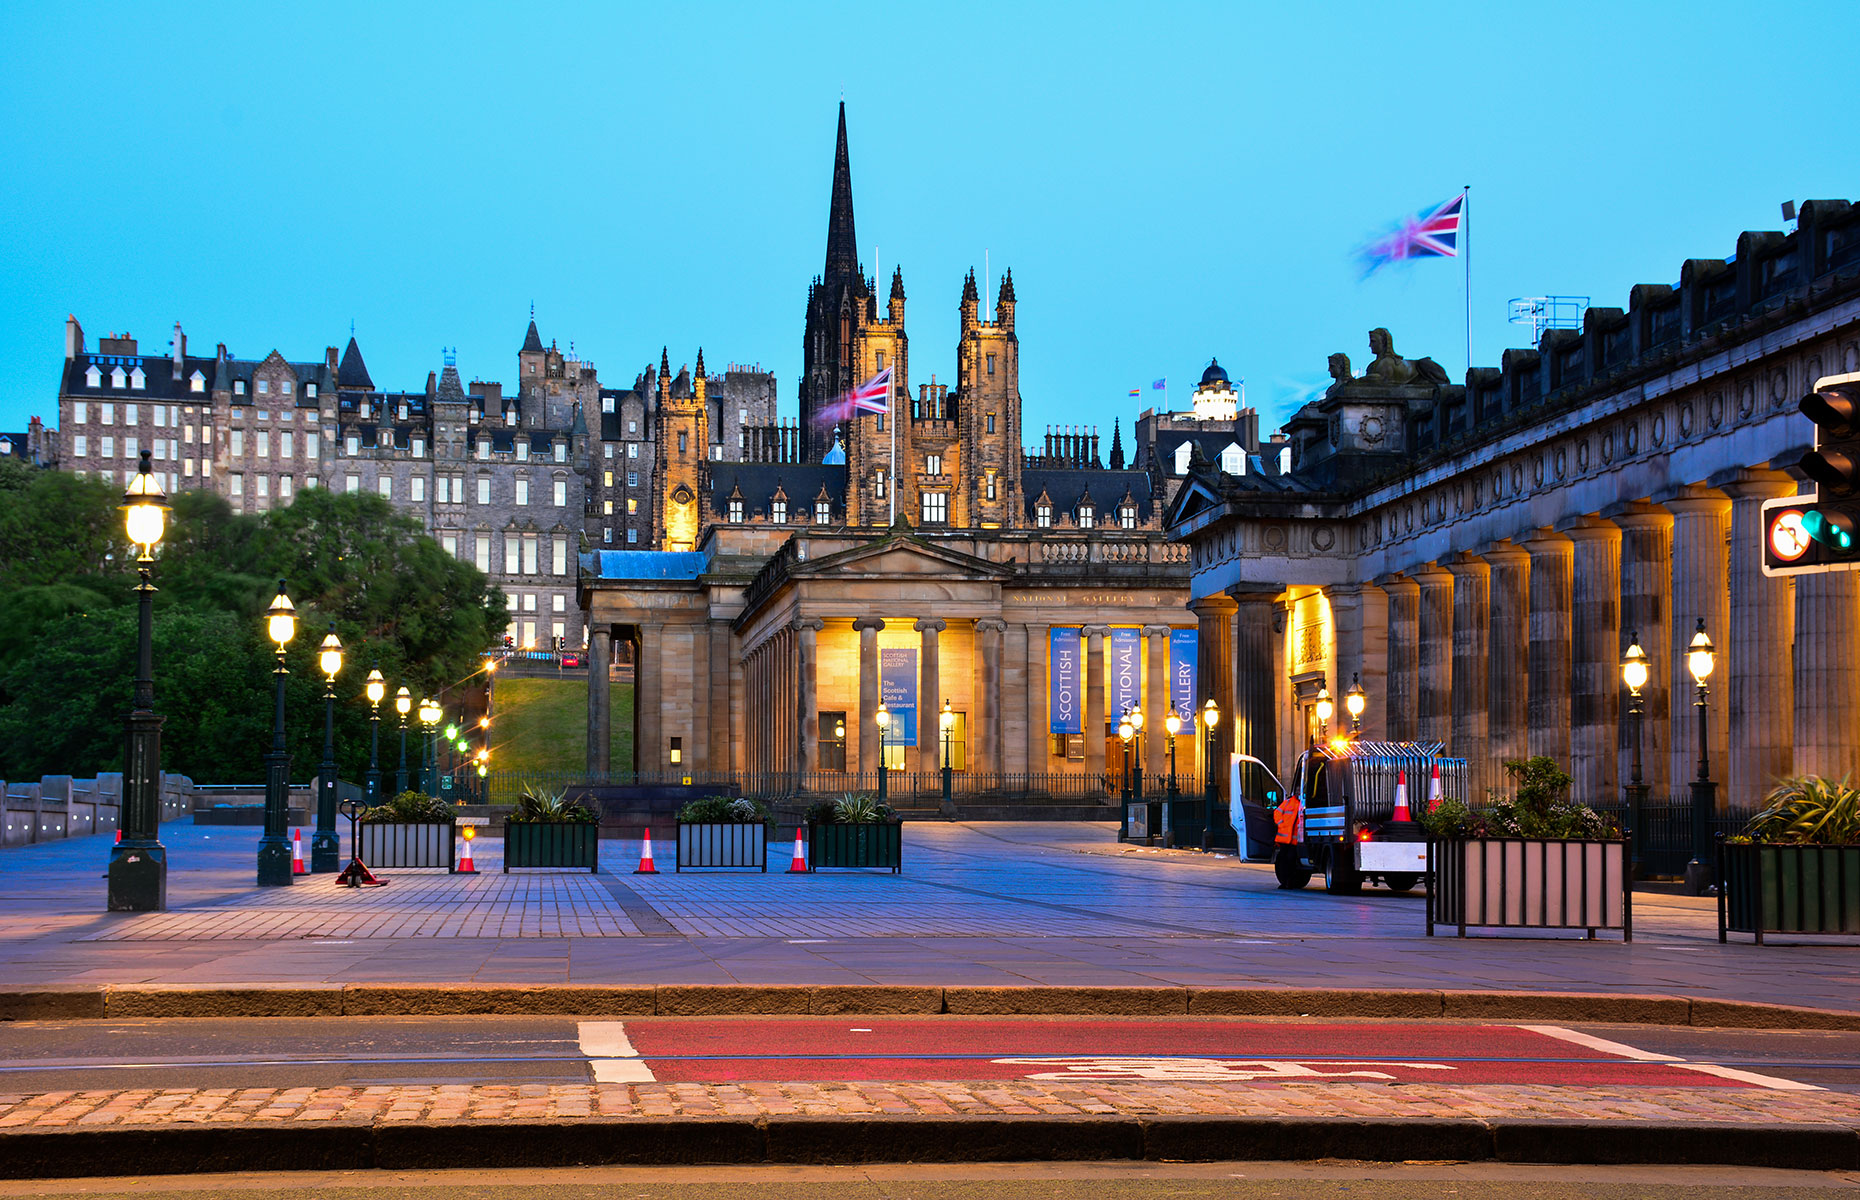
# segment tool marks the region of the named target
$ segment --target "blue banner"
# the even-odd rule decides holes
[[[1173,709],[1186,725],[1194,722],[1197,708],[1198,628],[1173,628],[1169,636],[1169,652],[1170,694]]]
[[[1049,652],[1049,697],[1050,731],[1055,734],[1079,734],[1083,732],[1082,702],[1083,698],[1081,633],[1079,628],[1055,628],[1050,629]]]
[[[1107,715],[1114,719],[1127,710],[1141,708],[1142,664],[1142,639],[1138,629],[1118,627],[1111,630],[1110,639],[1111,663],[1111,704]]]
[[[895,746],[916,746],[918,733],[917,708],[918,674],[918,650],[907,648],[881,648],[879,652],[881,698],[890,715],[891,726],[885,743]]]

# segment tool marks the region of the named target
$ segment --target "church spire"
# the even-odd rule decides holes
[[[844,100],[840,104],[827,247],[823,280],[831,286],[837,280],[856,276],[859,264],[855,229]]]

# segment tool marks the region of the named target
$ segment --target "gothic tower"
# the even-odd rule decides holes
[[[911,423],[906,418],[893,427],[893,418],[910,412],[908,338],[905,329],[906,296],[900,267],[894,271],[887,308],[883,315],[871,314],[855,331],[855,371],[860,381],[871,378],[888,367],[893,370],[892,393],[893,412],[882,416],[860,416],[847,422],[844,431],[849,467],[847,498],[849,525],[887,525],[891,517],[891,493],[896,485],[890,465],[894,436],[899,475],[906,472],[912,460]]]
[[[957,359],[959,401],[956,406],[964,469],[956,506],[968,527],[1013,528],[1020,513],[1021,399],[1018,389],[1018,341],[1014,330],[1016,301],[1012,273],[1006,272],[997,291],[994,321],[984,319],[972,272],[965,283]]]
[[[872,297],[859,265],[854,218],[844,101],[840,107],[824,271],[810,286],[804,341],[804,363],[800,386],[800,413],[809,461],[819,461],[832,444],[833,429],[814,420],[817,412],[858,383],[856,340]]]
[[[703,518],[702,495],[707,482],[706,447],[708,443],[706,381],[703,356],[700,348],[695,375],[683,368],[675,379],[670,375],[668,350],[663,350],[658,382],[658,407],[655,422],[657,465],[654,500],[654,527],[662,531],[660,549],[670,551],[694,551]]]

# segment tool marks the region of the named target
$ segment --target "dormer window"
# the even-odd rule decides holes
[[[314,399],[318,396],[317,384],[313,383],[307,383],[305,387],[306,398]]]
[[[245,380],[235,380],[233,386],[233,391],[234,395],[241,396],[246,395]]]
[[[1221,458],[1221,469],[1223,473],[1239,476],[1245,474],[1245,453],[1237,444],[1231,444],[1222,451]]]
[[[425,442],[423,438],[419,437],[415,437],[411,439],[411,452],[414,457],[424,457],[425,453]]]
[[[130,374],[130,387],[137,390],[145,390],[146,376],[143,370],[138,365]]]
[[[1137,525],[1137,510],[1135,505],[1127,504],[1120,507],[1120,523],[1123,529],[1135,529]]]
[[[1187,475],[1189,462],[1192,452],[1192,443],[1184,442],[1174,451],[1174,473],[1179,476]]]
[[[346,451],[348,455],[353,456],[359,453],[360,445],[359,436],[351,434],[346,437]]]
[[[727,505],[727,519],[732,523],[740,523],[743,519],[743,501],[739,498],[730,498]]]
[[[529,457],[529,445],[527,441],[519,440],[515,447],[517,461],[527,461]]]
[[[120,389],[126,387],[127,375],[119,365],[118,367],[113,368],[111,375],[111,384],[113,388]]]
[[[611,396],[604,396],[602,399],[602,409],[603,413],[611,413],[615,412],[615,398]]]
[[[102,375],[101,370],[93,364],[87,368],[85,376],[86,386],[93,388],[101,387]]]
[[[1036,507],[1036,525],[1040,528],[1050,528],[1052,524],[1052,509],[1050,505],[1042,503]]]
[[[488,459],[490,455],[491,445],[489,438],[481,438],[477,441],[477,457],[481,460]]]
[[[1094,527],[1095,517],[1095,509],[1089,504],[1083,504],[1078,508],[1077,519],[1078,526],[1082,529],[1090,529]]]
[[[777,499],[771,502],[770,513],[770,520],[775,523],[786,524],[788,517],[788,507],[785,499]]]
[[[201,371],[197,370],[190,376],[190,391],[194,393],[203,393],[205,389],[206,380],[204,375]]]
[[[829,500],[816,500],[814,516],[815,523],[824,525],[831,523],[831,506]]]
[[[559,441],[554,444],[554,460],[558,463],[566,463],[567,444]]]
[[[360,401],[359,410],[359,418],[365,420],[370,419],[371,411],[371,406],[368,400],[365,398]]]

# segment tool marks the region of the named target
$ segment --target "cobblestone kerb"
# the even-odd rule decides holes
[[[717,1016],[820,1015],[1058,1015],[1322,1017],[1572,1022],[1739,1028],[1860,1030],[1860,1012],[1664,995],[1399,989],[852,985],[603,985],[330,984],[278,986],[136,985],[0,989],[0,1020],[28,1020],[445,1015]]]

